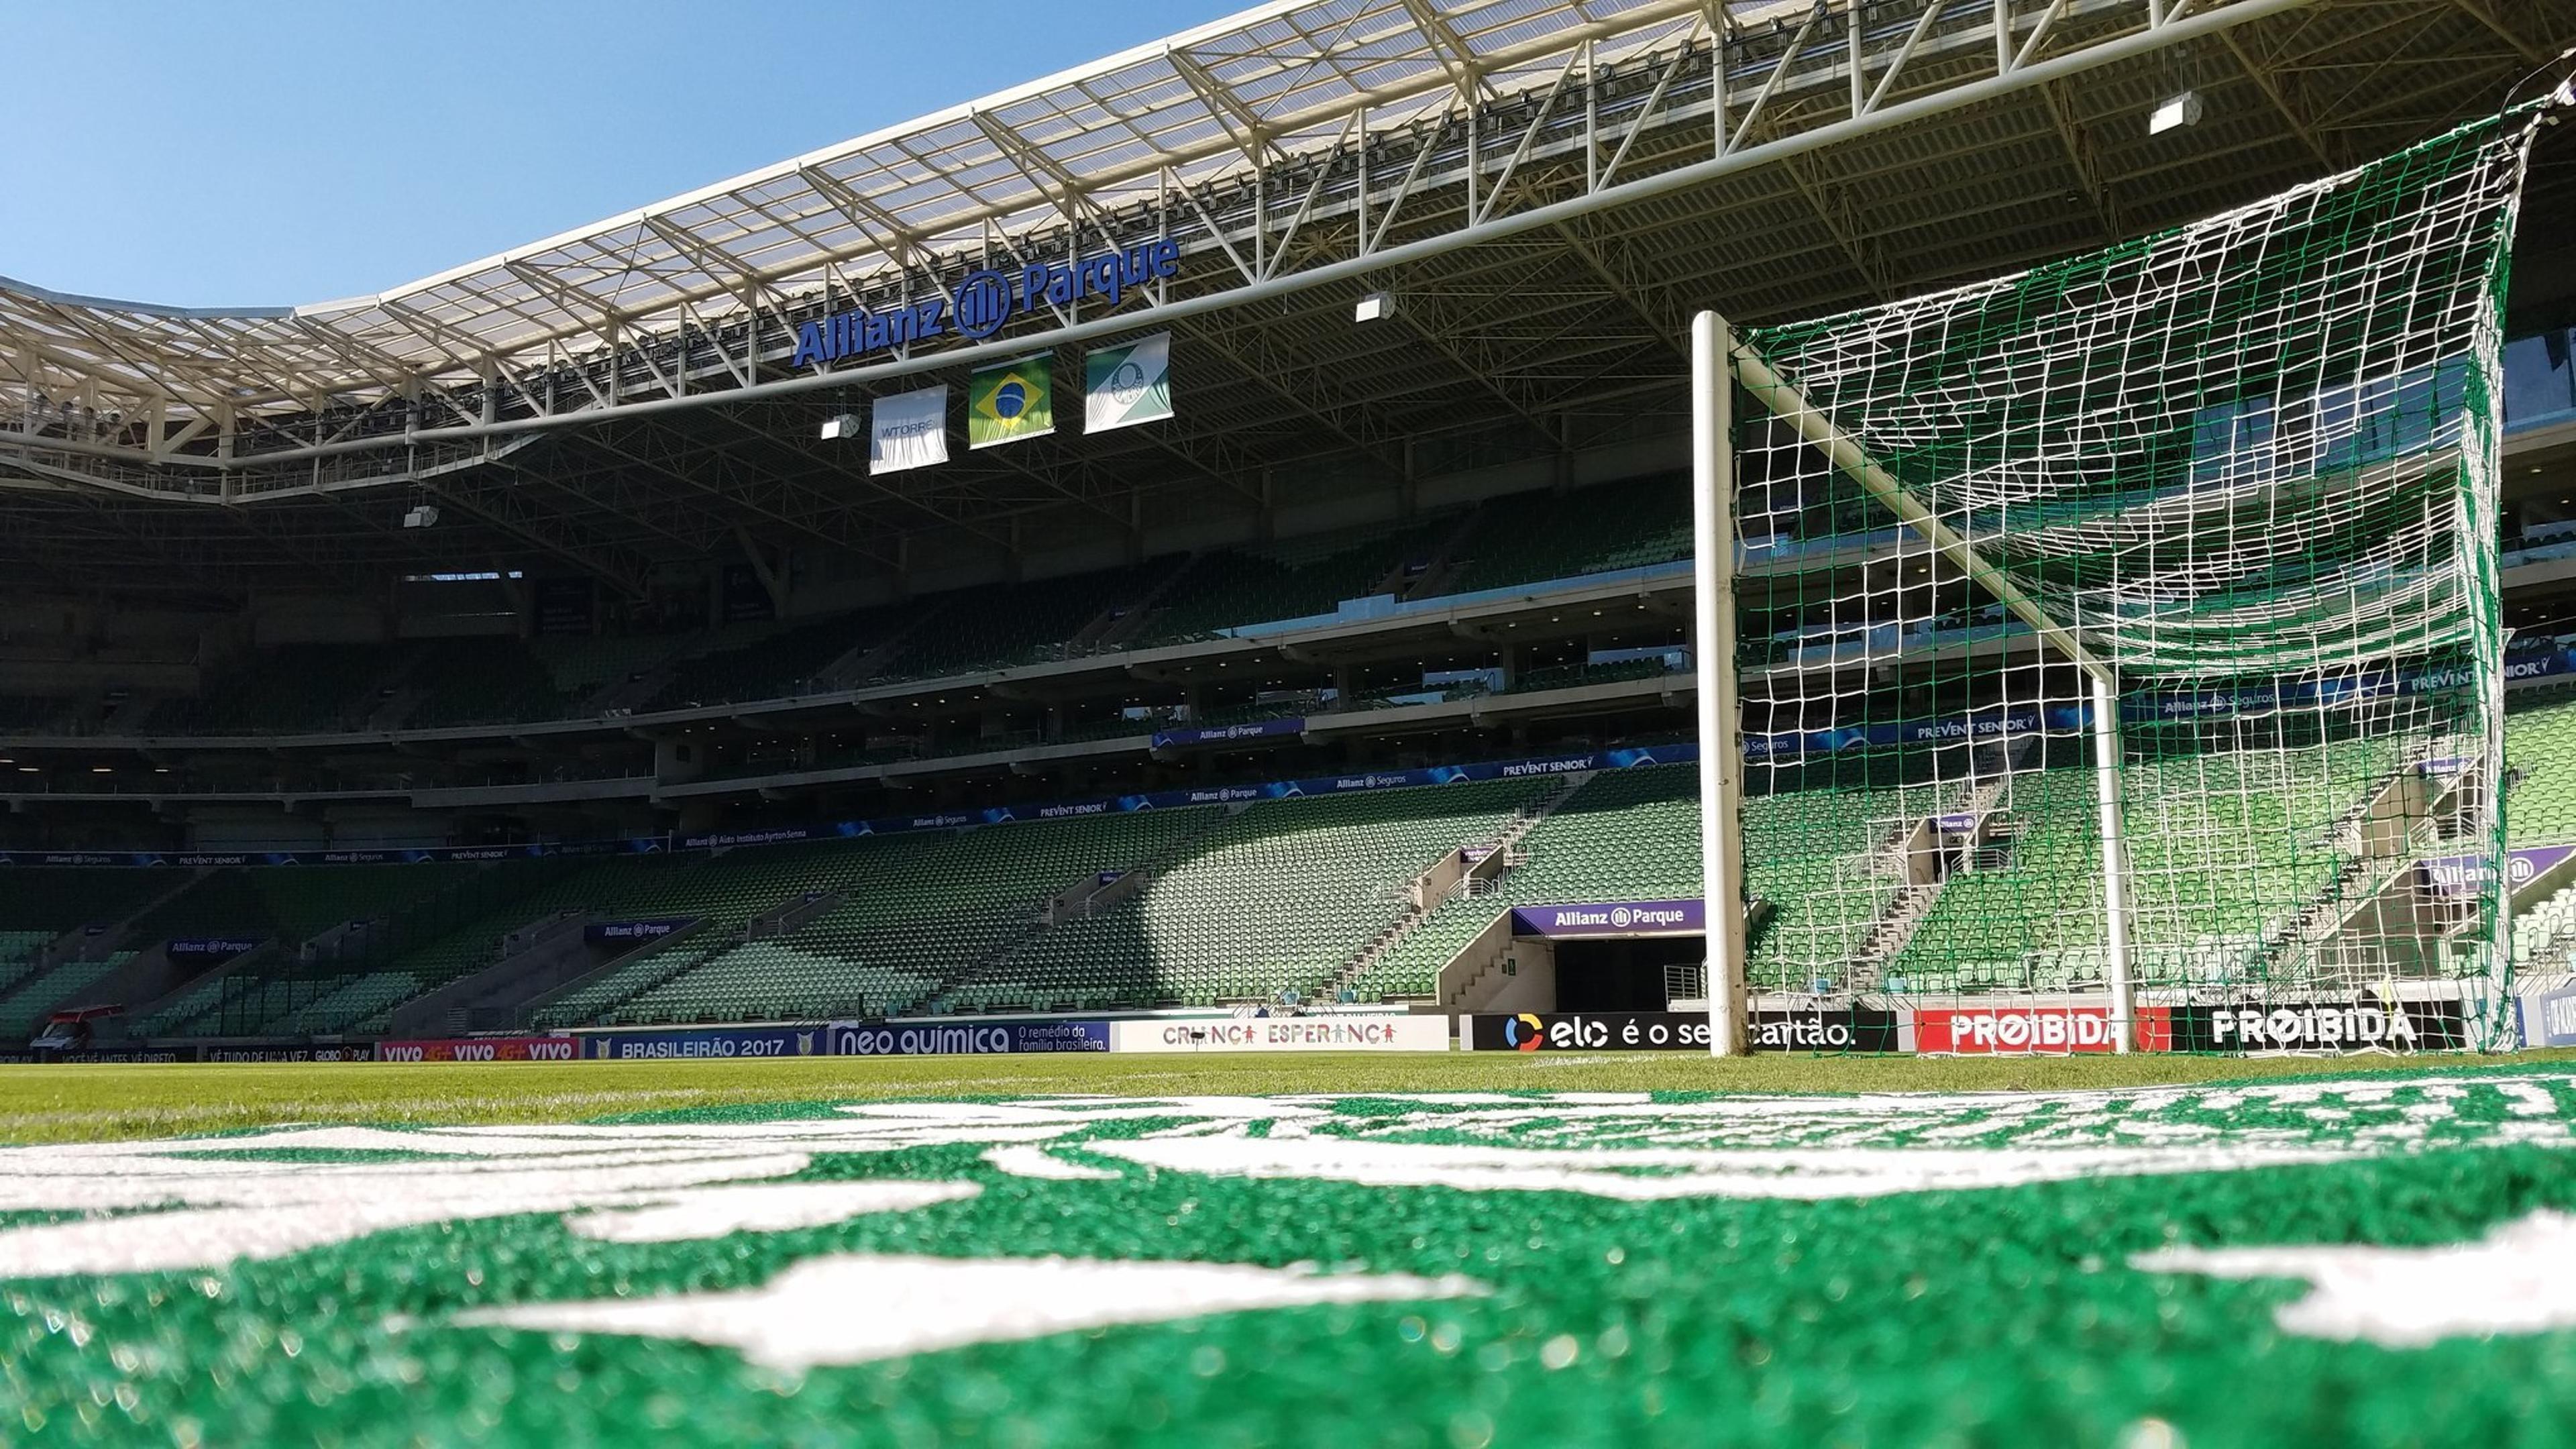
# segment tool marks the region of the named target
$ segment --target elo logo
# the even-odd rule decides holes
[[[1521,1013],[1506,1019],[1503,1028],[1505,1044],[1513,1049],[1524,1052],[1537,1051],[1544,1043],[1544,1027],[1538,1016],[1528,1013]]]

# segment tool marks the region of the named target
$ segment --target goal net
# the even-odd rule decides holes
[[[2502,790],[2503,631],[2498,596],[2499,326],[2507,259],[2534,114],[2524,110],[2207,221],[2010,277],[1817,321],[1747,330],[1732,342],[1741,844],[1749,923],[1742,971],[1754,1005],[1909,1014],[1919,1050],[2081,1049],[2134,1029],[2137,1046],[2224,1051],[2501,1043],[2510,1018]]]

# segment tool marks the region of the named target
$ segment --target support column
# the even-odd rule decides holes
[[[1736,636],[1733,498],[1731,330],[1715,313],[1702,312],[1692,321],[1692,435],[1695,586],[1693,641],[1698,729],[1707,993],[1712,1056],[1735,1056],[1746,1051],[1745,907],[1738,812],[1742,786],[1742,755],[1734,657]]]

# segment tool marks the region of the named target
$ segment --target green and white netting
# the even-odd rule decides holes
[[[1761,361],[1736,402],[1739,682],[1744,701],[1746,890],[1757,902],[1748,974],[1756,991],[1992,1001],[2102,999],[2122,942],[2140,1003],[2469,999],[2468,1016],[2495,1009],[2502,979],[2502,635],[2497,582],[2500,316],[2509,249],[2535,113],[2525,110],[2194,225],[2002,279],[1817,321],[1748,330],[1738,344]],[[1831,422],[1885,472],[1873,490],[1783,420],[1803,410]],[[2096,730],[2096,698],[2115,699],[2116,731]],[[2106,758],[2117,816],[2100,808]]]

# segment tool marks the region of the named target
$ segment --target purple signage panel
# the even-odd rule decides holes
[[[585,938],[588,943],[639,942],[659,939],[676,933],[688,925],[692,918],[653,918],[617,921],[595,921],[585,927]]]
[[[217,938],[173,939],[164,944],[165,955],[172,960],[186,959],[211,961],[239,956],[257,948],[262,942],[257,938]]]
[[[1706,928],[1702,900],[1690,899],[1554,905],[1516,908],[1513,913],[1515,934],[1555,937],[1701,932]]]
[[[2429,887],[2439,895],[2473,895],[2491,881],[2491,869],[2483,856],[2457,855],[2426,860],[2423,867]],[[2576,844],[2517,848],[2508,853],[2508,871],[2511,887],[2520,888],[2576,854]]]
[[[1194,726],[1155,731],[1152,736],[1152,747],[1162,748],[1277,737],[1302,734],[1307,726],[1304,717],[1281,717],[1220,726],[1198,727]]]

